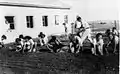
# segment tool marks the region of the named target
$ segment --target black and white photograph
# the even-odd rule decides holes
[[[119,62],[120,29],[119,6],[118,7],[119,0],[0,0],[0,74],[119,74],[120,67]]]

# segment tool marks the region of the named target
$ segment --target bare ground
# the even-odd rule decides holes
[[[96,56],[89,54],[81,54],[63,53],[47,53],[49,52],[32,53],[21,54],[18,52],[14,52],[10,51],[7,49],[0,49],[0,74],[119,74],[119,57],[118,53],[117,55],[112,54],[108,56]]]

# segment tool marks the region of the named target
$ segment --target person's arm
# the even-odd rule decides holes
[[[31,38],[30,40],[31,45],[31,49],[33,49],[34,42]]]
[[[56,42],[58,44],[62,44],[62,43],[57,37]]]
[[[49,43],[51,43],[51,40],[50,40],[45,44],[48,46],[53,47],[53,45]]]
[[[41,38],[40,41],[40,43],[42,46],[46,44],[45,43],[44,38]]]
[[[100,46],[101,50],[103,49],[103,45],[104,43],[103,38],[100,42]]]
[[[116,51],[118,42],[118,37],[115,36],[114,43],[114,52],[118,51],[117,50]]]

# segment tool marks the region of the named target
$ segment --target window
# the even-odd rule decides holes
[[[57,15],[55,15],[55,25],[59,25],[59,16]]]
[[[68,23],[68,15],[65,15],[64,18],[64,22],[67,23]]]
[[[48,16],[42,16],[43,26],[48,26]]]
[[[9,24],[9,28],[12,30],[15,29],[14,20],[14,16],[5,16],[5,23],[8,24]]]
[[[27,28],[33,28],[33,16],[26,16],[27,24]]]

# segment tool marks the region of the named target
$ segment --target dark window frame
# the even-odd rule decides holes
[[[8,24],[9,23],[10,24],[9,27],[10,30],[14,30],[15,29],[15,25],[14,18],[16,16],[5,16],[5,23]]]
[[[33,20],[33,16],[26,16],[26,18],[27,28],[33,28],[34,26]]]
[[[42,18],[43,26],[46,27],[48,26],[48,16],[46,15],[44,16],[42,16]]]

